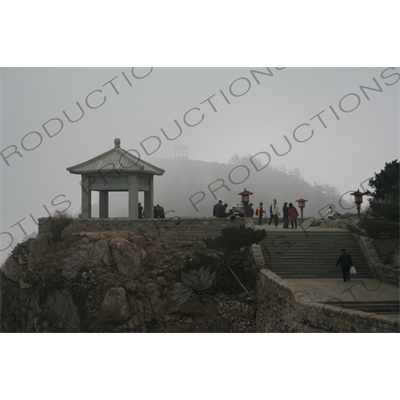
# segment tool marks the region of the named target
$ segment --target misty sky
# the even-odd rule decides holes
[[[24,236],[18,221],[28,234],[36,230],[34,219],[47,215],[45,207],[50,211],[63,208],[71,202],[70,211],[77,213],[80,207],[80,177],[68,173],[65,169],[112,149],[116,137],[121,138],[121,147],[146,160],[152,157],[174,157],[174,147],[181,143],[188,146],[189,159],[226,163],[235,153],[241,157],[258,155],[261,161],[275,167],[284,166],[289,170],[298,168],[307,182],[325,183],[337,187],[341,193],[368,187],[365,181],[383,168],[385,163],[398,158],[399,68],[249,68],[134,68],[120,68],[18,68],[6,68],[1,70],[2,100],[1,157],[1,232],[8,232],[19,240]],[[2,234],[2,249],[10,243],[9,234]],[[232,176],[239,181],[242,175]]]

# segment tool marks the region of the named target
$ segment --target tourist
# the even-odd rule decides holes
[[[350,267],[353,266],[353,262],[351,256],[346,251],[346,249],[342,249],[342,254],[340,255],[336,264],[336,266],[341,266],[343,279],[344,282],[349,281],[350,281]]]
[[[165,212],[163,207],[157,204],[157,217],[161,219],[165,219]]]
[[[143,206],[142,208],[141,203],[138,203],[138,218],[141,219],[143,218]]]
[[[247,217],[253,218],[254,214],[253,204],[251,202],[247,207]]]
[[[292,230],[295,226],[295,229],[297,229],[297,224],[298,212],[295,206],[290,202],[289,205],[288,213],[290,221],[291,221],[291,228]]]
[[[284,202],[283,211],[283,228],[289,228],[288,226],[289,222],[288,205],[288,203],[286,202]]]
[[[270,212],[270,217],[268,225],[270,225],[273,220],[274,216],[273,215],[273,202],[270,206],[269,210]]]
[[[229,209],[227,212],[228,205],[226,203],[223,205],[224,209],[224,217],[229,217],[230,215]]]
[[[262,221],[263,213],[265,213],[265,211],[263,209],[263,204],[264,203],[260,202],[258,208],[257,206],[256,214],[258,217],[258,225],[262,225]]]
[[[278,218],[280,214],[279,208],[277,204],[277,200],[275,199],[274,198],[272,205],[272,211],[274,222],[275,227],[279,226],[278,225]]]
[[[332,206],[329,206],[329,208],[326,214],[326,215],[328,218],[328,219],[332,220],[333,218],[334,211],[333,210]]]
[[[219,200],[217,204],[214,205],[213,212],[213,216],[219,218],[224,218],[225,216],[225,209],[223,205],[221,200]]]
[[[159,218],[158,215],[158,211],[157,206],[154,206],[153,209],[153,217],[154,219],[158,219]]]

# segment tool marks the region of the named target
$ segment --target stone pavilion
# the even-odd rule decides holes
[[[89,160],[66,169],[73,174],[80,174],[82,179],[80,183],[82,190],[82,218],[86,219],[91,218],[91,191],[99,191],[99,218],[108,218],[109,210],[109,192],[114,192],[129,191],[129,219],[138,219],[138,195],[139,191],[144,191],[144,199],[145,219],[153,218],[154,194],[154,175],[162,176],[165,171],[140,159],[120,147],[120,139],[116,138],[114,141],[114,148]]]

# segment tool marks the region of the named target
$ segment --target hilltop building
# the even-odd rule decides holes
[[[186,146],[182,144],[181,144],[174,147],[175,151],[175,158],[188,158],[188,146]]]

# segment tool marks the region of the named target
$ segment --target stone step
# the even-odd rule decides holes
[[[326,274],[318,271],[310,272],[307,271],[295,273],[285,272],[276,271],[271,269],[272,272],[284,279],[338,279],[342,280],[342,275],[340,271],[338,271],[335,273]],[[358,274],[352,278],[355,279],[371,279],[371,274]]]
[[[375,313],[394,314],[398,314],[400,311],[400,303],[396,301],[343,301],[345,302],[337,301],[338,302],[329,301],[327,304],[335,306],[342,308],[351,309],[367,312]]]
[[[345,248],[351,256],[357,271],[355,277],[362,278],[374,278],[372,274],[354,234],[345,231],[319,232],[308,232],[299,234],[293,230],[285,230],[285,232],[273,231],[268,232],[268,236],[260,243],[266,267],[283,278],[341,278],[341,268],[335,266],[342,248]]]

